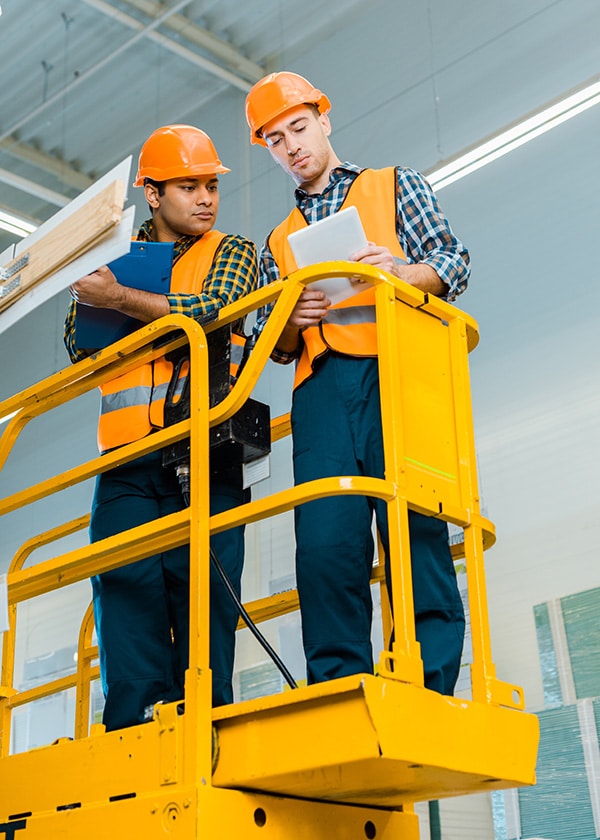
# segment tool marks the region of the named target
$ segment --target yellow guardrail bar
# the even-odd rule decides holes
[[[474,693],[481,699],[493,701],[499,690],[502,696],[496,700],[513,706],[515,700],[494,683],[486,616],[479,616],[486,604],[479,549],[494,543],[493,525],[480,516],[475,471],[466,353],[478,344],[477,326],[468,315],[436,298],[432,298],[384,272],[369,266],[338,262],[306,268],[221,310],[219,320],[205,327],[206,333],[272,302],[278,301],[246,367],[228,397],[209,412],[209,425],[216,425],[234,414],[249,397],[292,310],[303,287],[318,277],[353,276],[377,284],[377,317],[380,352],[382,404],[387,473],[394,487],[373,479],[368,494],[388,498],[388,503],[401,509],[407,505],[477,531],[466,555],[468,576],[477,609],[470,612],[475,646],[478,650],[474,665]],[[399,328],[407,326],[394,315],[398,303],[401,311],[428,312],[449,336],[454,356],[450,367],[455,391],[462,389],[454,401],[456,421],[453,425],[459,435],[461,477],[455,476],[457,504],[446,503],[442,512],[412,503],[411,496],[395,494],[411,464],[411,456],[402,450],[398,426],[403,396],[398,384],[402,379]],[[0,469],[25,425],[32,419],[84,393],[142,363],[147,362],[184,343],[183,337],[154,348],[157,339],[163,339],[175,330],[183,332],[190,343],[200,342],[203,330],[183,316],[168,316],[151,324],[89,358],[46,379],[0,405],[2,416],[17,411],[0,439]],[[34,569],[13,568],[10,575],[9,600],[11,604],[145,556],[149,549],[140,538],[153,541],[153,550],[180,545],[188,540],[189,518],[184,511],[153,524],[37,565]],[[0,500],[0,515],[38,500],[190,434],[190,430],[201,426],[190,421],[201,418],[202,408],[195,405],[190,419]],[[278,514],[310,499],[339,492],[340,487],[329,479],[313,483],[314,489],[296,488],[213,517],[210,527],[213,532]],[[414,622],[409,598],[392,595],[398,630],[404,624],[408,633],[396,635],[394,657],[415,662],[413,680],[419,681],[418,653],[414,645]],[[411,591],[410,568],[399,568],[397,593]],[[273,420],[273,441],[289,433],[288,416]],[[343,492],[368,492],[359,479],[344,482]],[[204,348],[197,347],[196,377],[205,376]],[[422,427],[427,407],[422,408],[419,425],[427,447],[435,437]],[[200,383],[193,389],[196,402],[209,391]],[[207,465],[201,457],[192,461],[206,479]],[[429,466],[413,459],[417,469]],[[389,653],[384,653],[383,668],[389,660]],[[403,671],[396,662],[395,677]],[[171,541],[162,544],[168,533]]]
[[[33,565],[25,565],[35,549],[88,526],[88,516],[64,523],[26,542],[13,560],[7,576],[10,626],[4,637],[0,691],[0,769],[9,756],[11,711],[19,705],[76,686],[75,742],[98,736],[98,727],[88,734],[90,681],[98,677],[91,610],[86,613],[79,636],[77,674],[19,693],[13,686],[17,604],[152,554],[190,543],[190,593],[209,591],[209,536],[237,525],[264,520],[317,498],[348,493],[383,498],[388,507],[392,585],[384,621],[394,620],[394,647],[381,653],[378,672],[391,685],[398,704],[406,702],[402,685],[431,696],[423,687],[423,671],[414,626],[408,528],[408,508],[461,525],[465,541],[452,549],[455,557],[465,557],[473,651],[471,720],[480,725],[480,708],[520,710],[525,706],[521,688],[497,679],[491,653],[483,553],[495,541],[494,525],[481,515],[471,412],[468,354],[478,342],[477,325],[468,314],[372,266],[337,261],[304,268],[222,309],[216,321],[204,327],[178,314],[159,319],[109,347],[0,403],[0,417],[16,412],[0,439],[0,470],[29,421],[178,346],[188,342],[193,382],[189,419],[0,499],[0,515],[9,513],[165,445],[190,437],[190,507],[85,547],[61,553]],[[376,287],[376,312],[386,479],[346,475],[304,483],[209,517],[209,428],[236,414],[250,396],[304,287],[320,277],[359,277]],[[208,598],[190,598],[190,660],[185,683],[185,713],[180,719],[167,707],[157,713],[161,786],[178,780],[189,787],[211,779],[216,761],[212,725],[214,720],[224,739],[241,736],[235,724],[238,705],[250,717],[259,711],[242,703],[213,713],[211,701]],[[209,408],[207,333],[271,303],[274,307],[249,359],[229,395],[213,408]],[[247,741],[247,776],[238,786],[314,798],[314,781],[290,782],[288,769],[281,771],[281,785],[266,770],[262,789],[253,772],[258,760]],[[295,591],[250,603],[249,610],[259,622],[298,608]],[[350,697],[365,696],[374,711],[386,707],[373,683],[348,679],[340,682]],[[291,692],[300,734],[304,725],[303,692],[310,689],[329,703],[337,688],[333,685]],[[237,787],[236,765],[224,760],[215,777],[221,788]],[[435,714],[445,708],[450,717],[463,714],[455,700],[434,695],[428,702]],[[290,434],[288,415],[272,420],[273,442]],[[531,775],[532,735],[524,770],[506,777],[526,783]],[[272,699],[264,704],[260,726],[270,733]],[[385,588],[381,567],[374,570],[374,580]],[[443,796],[458,789],[453,775]],[[431,794],[430,781],[413,787]],[[109,744],[117,733],[107,733],[101,743]],[[500,785],[500,777],[478,781]],[[357,781],[349,778],[348,789],[354,791]],[[144,783],[143,760],[137,772]],[[412,828],[402,837],[417,837]],[[152,808],[144,818],[152,824]],[[335,798],[334,784],[326,798]],[[40,818],[44,830],[52,823]],[[484,761],[478,752],[473,761]]]

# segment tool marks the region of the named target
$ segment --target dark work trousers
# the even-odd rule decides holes
[[[105,704],[103,721],[109,731],[143,722],[145,709],[159,701],[178,701],[184,697],[184,675],[189,659],[189,548],[187,544],[92,578],[94,609]],[[93,542],[182,509],[185,505],[174,468],[163,468],[161,451],[154,452],[98,476],[92,510],[90,535]],[[232,678],[237,610],[211,563],[210,580],[210,654],[214,706],[232,702]],[[244,555],[244,527],[238,527],[214,536],[211,545],[239,594]],[[249,491],[242,490],[241,469],[211,482],[211,514],[222,512],[249,500]]]
[[[308,683],[313,683],[358,673],[373,673],[371,640],[372,606],[370,584],[374,547],[372,532],[373,513],[387,556],[388,538],[387,509],[384,500],[348,495],[317,500],[296,508],[296,567]],[[330,353],[317,362],[316,373],[294,391],[292,409],[294,476],[296,484],[320,478],[344,475],[384,476],[379,381],[377,359],[359,358]],[[448,544],[447,523],[409,511],[410,542],[417,640],[421,646],[426,686],[443,694],[452,694],[459,671],[465,624],[464,613]]]

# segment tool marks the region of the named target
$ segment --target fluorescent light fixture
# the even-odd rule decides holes
[[[0,228],[16,235],[23,237],[36,230],[37,226],[18,217],[1,210],[0,211]]]
[[[436,191],[455,182],[577,115],[600,102],[600,80],[597,76],[594,81],[554,101],[539,111],[513,124],[506,129],[475,146],[466,152],[426,173],[428,181]]]

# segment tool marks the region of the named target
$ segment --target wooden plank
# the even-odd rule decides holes
[[[31,246],[27,251],[9,262],[2,270],[5,279],[0,280],[0,312],[8,308],[34,285],[39,283],[86,251],[94,243],[98,242],[121,221],[125,192],[125,186],[122,180],[115,180],[94,196],[76,213],[68,217]]]
[[[42,282],[29,285],[28,289],[4,311],[0,311],[0,335],[39,306],[70,286],[73,282],[95,270],[99,266],[106,264],[129,252],[136,206],[131,206],[124,211],[121,222],[104,235],[98,243],[93,243],[88,250],[60,269],[49,276]]]

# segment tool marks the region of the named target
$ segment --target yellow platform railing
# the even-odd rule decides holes
[[[352,275],[377,284],[377,315],[380,349],[382,409],[386,447],[386,480],[357,478],[344,481],[343,492],[366,493],[388,499],[390,513],[399,526],[391,529],[391,555],[400,558],[391,596],[396,623],[394,650],[382,653],[380,668],[392,678],[422,683],[420,659],[416,645],[410,595],[412,588],[408,553],[400,551],[398,537],[406,519],[403,514],[408,506],[459,524],[465,529],[465,543],[452,548],[455,558],[465,553],[474,651],[473,699],[523,708],[521,689],[497,682],[491,658],[482,553],[494,540],[494,526],[479,513],[466,357],[478,340],[476,326],[468,315],[372,267],[352,264]],[[397,319],[396,311],[432,314],[428,326],[441,324],[444,345],[447,337],[449,350],[435,360],[435,366],[447,365],[454,389],[449,422],[456,435],[455,459],[461,474],[456,476],[412,458],[402,447],[403,392],[397,384],[406,380],[406,371],[400,368],[403,339],[406,346],[406,319]],[[0,405],[3,416],[17,411],[0,440],[0,469],[28,421],[95,388],[98,384],[165,353],[165,344],[153,350],[153,344],[178,328],[192,344],[196,332],[196,378],[206,377],[202,330],[188,319],[172,315],[148,326],[90,358],[65,369]],[[9,601],[12,617],[15,603],[145,556],[149,549],[141,535],[163,548],[184,542],[190,525],[184,511],[164,528],[142,526],[131,533],[131,545],[124,549],[124,534],[90,548],[85,548],[23,570],[23,563],[35,548],[88,525],[84,518],[32,539],[13,560],[9,574]],[[228,397],[208,412],[213,426],[232,416],[250,395],[302,288],[314,278],[315,269],[309,267],[224,309],[219,320],[206,328],[207,332],[278,298],[278,303],[237,384]],[[0,515],[39,500],[147,452],[200,431],[201,423],[183,422],[0,500]],[[211,532],[275,515],[302,502],[341,491],[339,481],[330,479],[270,496],[212,518]],[[47,689],[34,689],[20,699],[13,691],[11,661],[15,649],[12,626],[4,641],[2,683],[9,708],[43,695]],[[256,607],[263,620],[296,608],[296,594],[264,599]],[[430,430],[422,420],[428,413],[419,394],[419,433],[427,448],[439,436],[440,416],[432,415]],[[350,275],[347,263],[320,264],[319,277]],[[435,503],[423,499],[423,476],[434,481],[437,474],[449,500],[444,499],[438,487],[430,491]],[[273,420],[273,441],[289,433],[289,417],[283,416]],[[206,494],[207,460],[202,455],[193,461],[204,482],[201,494]],[[410,497],[411,466],[421,498],[418,505]],[[193,388],[196,401],[208,390],[200,382]],[[426,353],[435,358],[440,342],[434,339]],[[409,324],[416,336],[423,332],[423,318],[417,325]],[[436,333],[431,328],[419,345],[427,344]],[[201,418],[202,406],[192,407],[192,417]],[[412,346],[409,358],[413,361],[421,351]],[[181,337],[170,343],[169,349],[184,343]],[[86,731],[79,720],[76,732]]]
[[[10,629],[4,634],[0,697],[0,768],[9,755],[11,711],[20,705],[72,686],[77,688],[75,741],[88,737],[90,681],[98,677],[91,610],[87,612],[80,632],[77,674],[22,693],[13,687],[17,604],[166,549],[186,544],[190,546],[190,593],[207,593],[209,586],[209,535],[271,517],[318,498],[347,493],[381,498],[387,501],[392,579],[387,622],[394,615],[394,642],[391,650],[382,650],[377,671],[387,682],[423,688],[423,668],[415,635],[408,530],[408,508],[462,526],[465,541],[452,549],[455,557],[465,557],[473,653],[471,702],[483,708],[524,709],[523,693],[520,687],[497,680],[491,652],[483,553],[495,541],[494,526],[481,513],[477,479],[467,355],[479,341],[476,324],[467,314],[373,267],[339,261],[303,269],[221,310],[219,320],[203,328],[187,317],[172,315],[158,320],[96,354],[48,378],[0,404],[0,417],[16,412],[0,439],[0,470],[29,421],[84,394],[110,379],[188,342],[193,382],[189,419],[0,499],[0,517],[149,452],[189,436],[190,442],[190,507],[98,542],[25,566],[33,551],[87,526],[87,516],[62,524],[28,541],[16,555],[7,574]],[[249,399],[303,288],[318,277],[357,277],[375,284],[386,477],[342,476],[304,483],[209,517],[209,428],[231,417]],[[192,595],[190,606],[190,660],[185,683],[186,714],[167,723],[168,708],[162,713],[161,784],[167,784],[173,773],[183,780],[210,779],[214,768],[209,650],[209,599]],[[275,306],[245,368],[227,398],[209,409],[207,333],[271,302]],[[298,607],[295,591],[248,604],[257,620],[264,620]],[[182,749],[180,763],[174,769],[165,746],[171,731]],[[285,415],[271,423],[274,442],[289,433],[289,421]],[[222,715],[224,732],[235,715],[235,707]],[[322,691],[323,698],[336,692],[333,684]],[[380,568],[373,579],[385,586]]]

